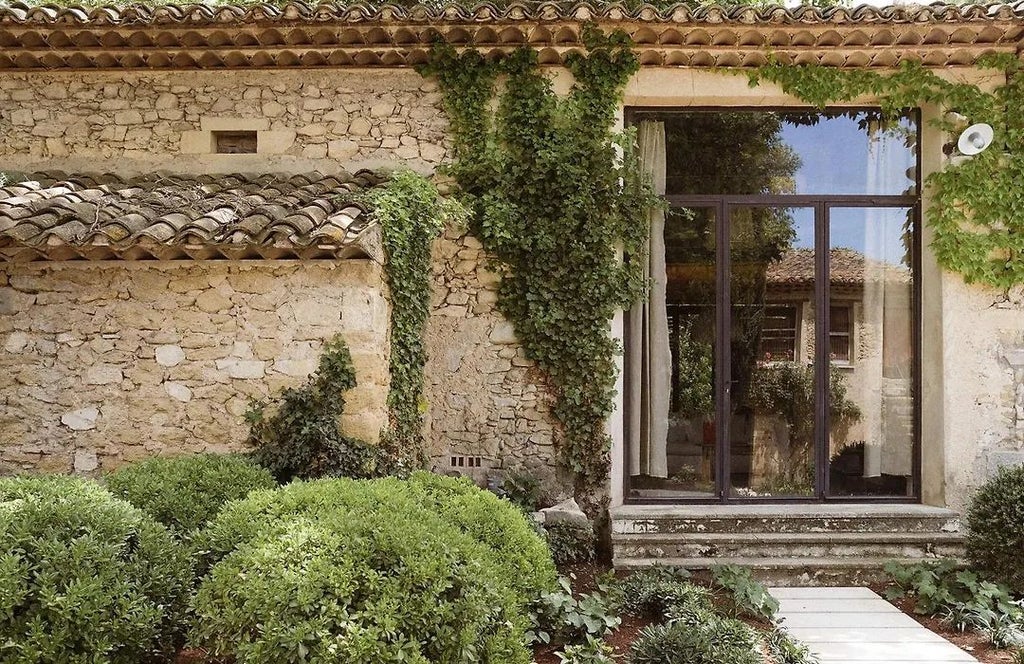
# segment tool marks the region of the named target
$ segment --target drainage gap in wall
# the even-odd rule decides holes
[[[257,153],[257,131],[212,131],[215,154],[253,154]]]

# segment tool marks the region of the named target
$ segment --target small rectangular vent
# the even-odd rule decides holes
[[[481,468],[483,464],[483,460],[482,457],[476,456],[451,456],[450,460],[452,468]]]
[[[213,131],[214,151],[218,154],[253,154],[257,153],[257,131]]]

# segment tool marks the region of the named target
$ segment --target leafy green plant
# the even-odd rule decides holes
[[[630,650],[630,664],[763,664],[763,658],[756,648],[756,637],[751,629],[737,620],[719,617],[709,612],[702,616],[703,622],[691,624],[681,621],[649,626],[642,629]]]
[[[992,574],[996,579],[1006,584],[1019,594],[1024,594],[1024,567],[1021,563],[1021,556],[1024,551],[1024,466],[1001,469],[998,474],[983,485],[973,497],[967,513],[967,553],[973,565]]]
[[[544,525],[546,539],[556,565],[564,565],[591,561],[595,558],[596,535],[591,525],[566,521]]]
[[[909,595],[915,598],[914,612],[922,614],[938,616],[955,628],[962,631],[976,631],[985,635],[997,648],[1024,644],[1024,609],[1021,602],[1014,599],[1007,586],[987,581],[974,572],[961,569],[959,562],[952,560],[944,560],[937,563],[921,563],[907,566],[894,563],[887,564],[886,571],[897,585],[886,590],[887,599],[896,599]]]
[[[540,506],[543,493],[541,481],[536,475],[525,470],[511,470],[506,473],[502,480],[500,494],[525,512],[530,513],[537,511]]]
[[[345,404],[343,394],[357,385],[349,349],[340,335],[325,343],[317,370],[302,387],[283,389],[276,407],[269,413],[267,402],[253,402],[245,416],[250,426],[249,443],[255,448],[253,458],[272,473],[279,482],[286,482],[296,478],[310,478],[326,476],[371,477],[377,472],[377,449],[363,441],[343,435],[339,423]]]
[[[582,644],[566,646],[563,651],[556,653],[561,664],[614,664],[615,658],[613,649],[601,639],[588,635]]]
[[[806,645],[793,639],[786,629],[782,625],[777,625],[766,634],[765,643],[767,653],[776,664],[819,664],[819,659]]]
[[[452,130],[455,161],[450,169],[472,214],[470,228],[492,255],[501,277],[498,305],[503,315],[512,322],[525,351],[545,375],[556,401],[553,411],[561,425],[560,448],[562,465],[574,474],[577,494],[585,494],[607,480],[610,444],[604,425],[614,406],[615,356],[621,350],[608,333],[609,322],[618,308],[630,306],[644,291],[643,260],[650,208],[658,202],[636,159],[633,137],[611,131],[624,86],[640,64],[624,33],[605,36],[590,28],[583,35],[589,53],[569,55],[566,63],[575,80],[568,96],[556,96],[550,80],[539,69],[537,51],[523,47],[499,62],[484,59],[475,49],[459,54],[449,45],[435,46],[430,63],[420,71],[438,79]],[[492,106],[498,74],[505,76],[496,109]],[[620,249],[632,260],[619,261]]]
[[[683,606],[712,609],[712,594],[707,588],[688,582],[689,573],[682,569],[662,567],[655,567],[634,572],[613,587],[613,600],[618,611],[634,616],[660,619],[674,606]]]
[[[621,620],[609,602],[606,594],[608,587],[605,582],[600,582],[596,592],[574,596],[571,585],[574,575],[558,578],[559,589],[551,592],[544,593],[533,603],[531,617],[534,628],[526,634],[530,643],[573,642],[587,639],[591,637],[602,637],[621,624]]]
[[[276,483],[268,471],[248,458],[237,455],[200,454],[180,457],[159,457],[135,463],[117,470],[106,477],[106,484],[112,493],[141,509],[180,536],[188,536],[211,520],[227,501],[243,498],[252,490],[274,488]]]
[[[37,664],[41,662],[103,662],[113,664],[133,664],[172,654],[179,642],[193,576],[188,555],[167,530],[142,511],[117,498],[94,482],[67,477],[0,478],[0,659],[7,664]]]
[[[779,608],[779,601],[772,597],[765,586],[754,579],[749,569],[736,565],[719,565],[711,568],[712,577],[716,585],[731,593],[729,598],[737,612],[770,621],[774,620]]]
[[[987,91],[974,84],[949,81],[917,62],[905,62],[894,72],[879,73],[863,69],[843,69],[819,66],[793,66],[775,62],[749,73],[751,86],[763,80],[779,84],[784,91],[821,108],[867,96],[876,97],[886,117],[893,117],[903,109],[930,105],[955,111],[973,123],[988,123],[995,129],[996,145],[980,154],[945,166],[943,170],[932,173],[925,182],[931,197],[926,220],[933,233],[931,246],[940,265],[962,275],[968,283],[976,282],[1003,289],[1024,283],[1024,191],[1017,185],[1024,177],[1024,128],[1014,113],[1024,102],[1024,78],[1019,75],[1023,63],[1011,54],[990,54],[979,59],[978,66],[1004,72],[1006,83]],[[953,116],[937,119],[934,125],[953,137],[963,129]]]
[[[381,224],[386,261],[385,268],[391,303],[391,321],[390,384],[388,402],[390,412],[389,427],[381,442],[388,456],[383,460],[394,474],[425,465],[425,455],[422,431],[425,405],[423,395],[425,353],[423,338],[431,298],[431,245],[446,223],[462,223],[466,213],[456,201],[442,198],[433,184],[426,178],[406,169],[394,173],[388,183],[372,190],[365,199],[373,208],[373,215]]]

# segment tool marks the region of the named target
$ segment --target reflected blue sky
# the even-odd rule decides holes
[[[832,208],[830,215],[830,243],[832,248],[851,248],[870,258],[894,264],[901,264],[905,253],[902,237],[904,224],[907,218],[908,208]],[[812,208],[790,208],[796,235],[793,248],[814,248],[814,213]]]

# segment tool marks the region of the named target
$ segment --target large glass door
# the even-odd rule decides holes
[[[890,117],[875,109],[629,109],[628,118],[647,139],[644,165],[653,175],[663,173],[669,211],[652,235],[649,256],[652,298],[629,313],[626,337],[626,497],[635,501],[868,500],[915,500],[919,495],[919,285],[915,277],[919,249],[918,116],[913,110]]]

